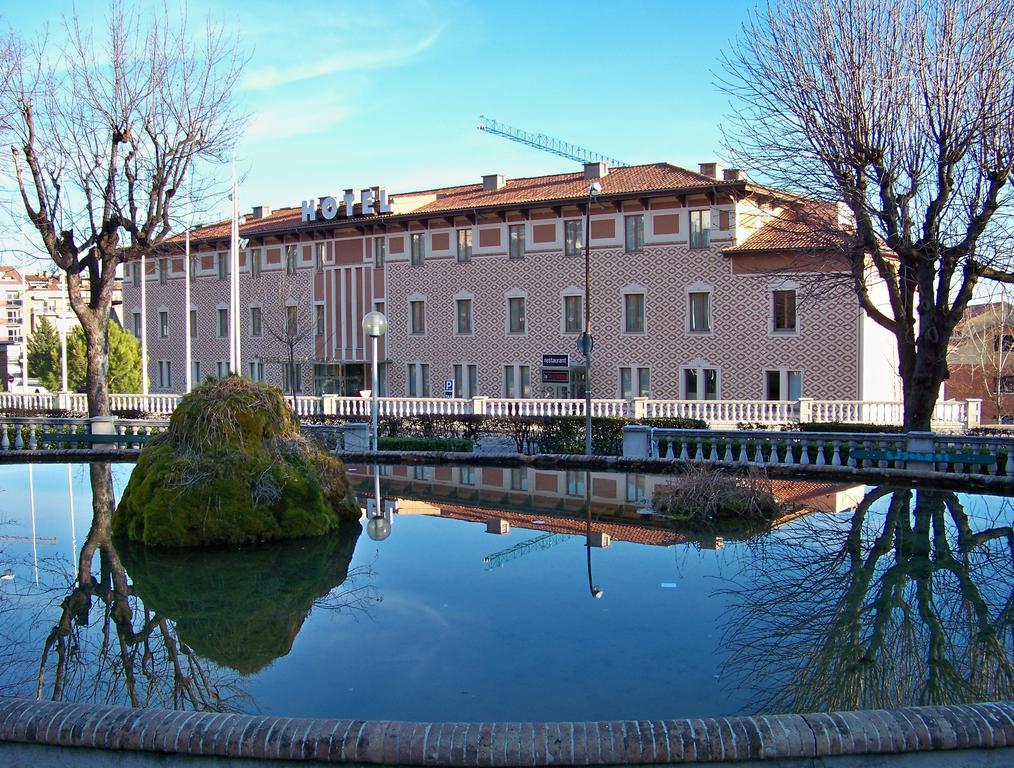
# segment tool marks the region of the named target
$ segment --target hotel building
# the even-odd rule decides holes
[[[239,269],[242,372],[281,385],[288,379],[288,341],[294,346],[296,390],[301,393],[355,395],[369,384],[370,345],[361,328],[362,315],[374,309],[387,314],[390,329],[379,345],[382,394],[400,396],[445,396],[449,383],[455,397],[581,397],[584,393],[584,360],[576,346],[583,327],[586,217],[590,215],[590,315],[593,340],[592,392],[597,398],[716,399],[898,399],[892,337],[863,316],[846,279],[828,289],[827,276],[840,268],[815,233],[798,219],[795,198],[747,181],[741,173],[707,162],[694,171],[664,163],[615,168],[594,162],[579,172],[509,180],[495,173],[478,183],[391,195],[377,187],[313,200],[277,211],[259,205],[241,219]],[[177,238],[146,266],[147,320],[142,324],[140,263],[126,264],[123,292],[125,326],[139,336],[146,326],[152,392],[178,392],[184,390],[184,311],[190,311],[193,381],[229,370],[229,220],[191,230],[191,304],[185,309],[183,239]],[[807,275],[822,278],[823,291],[809,291]]]

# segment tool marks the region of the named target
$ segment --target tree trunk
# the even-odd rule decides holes
[[[932,420],[941,385],[947,377],[946,362],[938,350],[924,345],[908,366],[902,363],[900,370],[903,387],[904,413],[903,427],[905,431],[931,431]]]
[[[97,318],[93,315],[83,318],[79,315],[83,328],[86,344],[86,389],[89,415],[93,417],[111,415],[108,386],[109,351],[108,346],[108,321],[106,317]],[[146,373],[142,369],[142,376]]]

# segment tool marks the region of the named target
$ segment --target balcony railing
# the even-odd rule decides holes
[[[714,429],[734,429],[741,425],[770,427],[815,422],[863,423],[882,425],[902,425],[903,407],[900,402],[880,401],[800,399],[796,401],[734,400],[663,400],[636,398],[630,399],[592,399],[592,416],[636,419],[689,418],[702,420]],[[478,396],[469,399],[424,397],[378,397],[379,414],[384,417],[443,416],[472,415],[550,417],[584,416],[585,400],[545,398],[519,399]],[[364,419],[370,416],[371,402],[369,398],[325,395],[286,397],[300,417],[331,416]],[[45,394],[0,393],[0,411],[60,410],[81,413],[88,411],[85,394],[69,393]],[[980,425],[981,400],[944,400],[936,404],[933,420],[934,429],[949,431],[967,430]],[[182,395],[160,393],[156,394],[114,394],[110,396],[112,410],[167,416],[175,409]]]

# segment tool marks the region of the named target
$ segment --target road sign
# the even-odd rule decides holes
[[[582,332],[577,341],[577,345],[578,351],[587,358],[594,348],[594,341],[592,335],[587,332]]]
[[[454,398],[454,381],[451,379],[446,379],[444,385],[444,396],[450,398]]]
[[[569,368],[569,354],[542,354],[542,368]]]

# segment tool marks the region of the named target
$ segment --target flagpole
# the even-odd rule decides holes
[[[239,317],[239,253],[238,199],[235,169],[235,159],[233,160],[232,195],[232,216],[230,264],[230,373],[239,374],[240,358]]]
[[[185,393],[190,393],[193,384],[192,377],[191,312],[191,279],[190,246],[190,230],[192,223],[192,202],[189,198],[192,191],[192,183],[188,189],[188,212],[186,224],[185,239],[184,280],[185,280],[184,315],[185,324],[184,333],[185,357]]]
[[[146,285],[147,281],[146,258],[145,251],[142,250],[140,263],[141,309],[141,337],[142,379],[141,386],[143,399],[142,410],[148,410],[147,397],[149,393],[148,358],[147,334]]]

